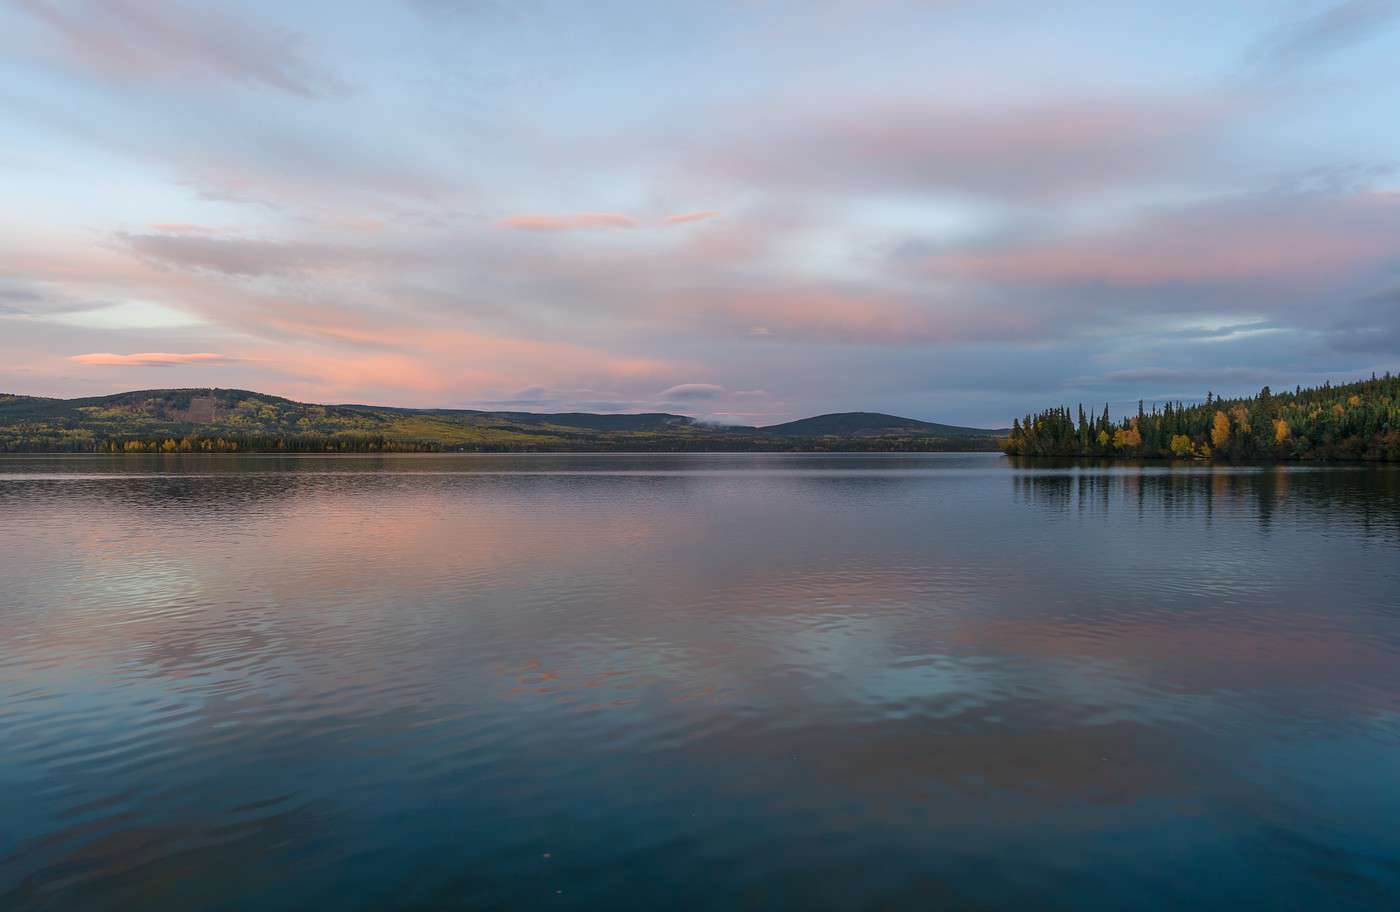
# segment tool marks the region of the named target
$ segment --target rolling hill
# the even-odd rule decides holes
[[[822,415],[759,428],[762,433],[784,436],[873,436],[909,434],[936,437],[1005,437],[1009,429],[983,429],[946,425],[879,413],[859,412],[847,412]]]
[[[872,413],[833,414],[764,428],[708,426],[687,416],[664,413],[631,414],[539,413],[310,404],[241,389],[156,389],[74,399],[0,395],[0,451],[136,452],[227,451],[474,451],[895,450],[995,450],[1000,443],[997,431],[955,427]]]

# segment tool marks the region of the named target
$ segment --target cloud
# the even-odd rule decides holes
[[[715,210],[702,210],[692,212],[669,215],[664,218],[663,223],[669,225],[680,224],[704,220],[718,217],[721,214]]]
[[[1336,309],[1323,331],[1327,344],[1336,352],[1374,354],[1392,357],[1400,356],[1400,288],[1391,288],[1381,292],[1365,296],[1348,307]]]
[[[1050,199],[1189,172],[1210,159],[1225,128],[1251,111],[1243,100],[1221,95],[1206,97],[1075,97],[1028,106],[961,107],[922,99],[889,99],[857,105],[826,104],[818,108],[727,112],[720,122],[764,120],[763,131],[722,136],[722,143],[692,151],[696,167],[715,177],[832,193],[941,194],[1015,201]]]
[[[342,215],[368,209],[405,218],[425,212],[429,217],[451,217],[451,203],[473,193],[460,176],[440,173],[422,161],[402,161],[394,150],[382,152],[354,145],[344,148],[329,148],[315,131],[299,132],[295,127],[273,132],[263,124],[254,124],[238,135],[212,137],[207,146],[189,154],[157,148],[139,155],[170,159],[170,167],[182,175],[179,181],[202,201],[253,205],[272,213]]]
[[[166,235],[199,236],[211,236],[219,234],[218,230],[207,226],[189,223],[153,223],[149,227],[153,230]]]
[[[112,302],[68,297],[46,288],[14,283],[0,278],[0,317],[15,317],[44,319],[100,310],[112,306]]]
[[[592,28],[547,29],[544,7],[493,0],[417,0],[430,25],[403,2],[380,5],[352,29],[312,8],[195,0],[18,0],[0,7],[0,35],[15,73],[12,208],[27,215],[0,236],[0,363],[33,368],[48,392],[88,392],[141,373],[65,360],[73,352],[238,353],[239,365],[169,364],[170,386],[221,381],[310,399],[434,405],[492,400],[524,407],[792,414],[867,408],[1000,426],[1077,375],[1096,375],[1127,399],[1134,384],[1191,386],[1192,368],[1322,370],[1389,365],[1400,353],[1400,306],[1372,295],[1397,283],[1400,213],[1393,175],[1338,169],[1361,153],[1383,161],[1388,144],[1379,41],[1363,56],[1335,52],[1392,23],[1384,4],[1314,0],[1295,9],[1326,12],[1274,41],[1279,59],[1326,60],[1327,73],[1270,88],[1264,79],[1224,79],[1269,19],[1248,10],[1186,60],[1170,51],[1207,19],[1178,11],[1092,16],[1102,55],[1046,37],[1009,6],[945,6],[932,33],[927,5],[896,3],[887,13],[822,27],[744,5],[732,21],[693,7],[696,29],[608,56],[608,79],[573,79],[599,60]],[[321,59],[347,78],[392,73],[332,105],[302,101],[336,91],[317,79]],[[783,41],[731,42],[711,26],[780,29]],[[624,104],[612,96],[642,75],[657,91]],[[1272,187],[1279,174],[1315,168],[1307,186]],[[412,34],[411,49],[363,40],[370,34]],[[1140,368],[1182,371],[1181,379],[1112,373]],[[743,80],[694,80],[695,66]],[[470,45],[472,67],[448,67]]]
[[[1067,385],[1093,387],[1126,384],[1173,384],[1205,390],[1209,384],[1228,384],[1237,388],[1240,384],[1264,384],[1279,382],[1280,376],[1288,372],[1276,369],[1237,367],[1186,369],[1147,367],[1109,371],[1097,376],[1090,375],[1070,378],[1066,381]]]
[[[1252,282],[1277,285],[1291,280],[1343,276],[1367,264],[1379,264],[1392,257],[1400,238],[1400,204],[1380,194],[1366,192],[1345,194],[1276,192],[1215,198],[1183,206],[1147,210],[1136,219],[1104,230],[1043,238],[1016,239],[935,251],[922,259],[926,275],[1030,286],[1095,285],[1124,288],[1227,285]]]
[[[625,214],[606,212],[585,212],[579,213],[554,215],[534,214],[526,214],[510,216],[502,220],[501,224],[508,228],[535,231],[550,231],[631,228],[635,228],[640,224],[638,220]]]
[[[100,353],[90,353],[70,356],[69,360],[88,365],[99,366],[147,367],[168,367],[180,365],[219,365],[233,363],[240,359],[217,353],[183,353],[145,352],[128,354]]]
[[[596,412],[617,413],[653,410],[656,404],[648,399],[624,396],[610,390],[594,388],[532,386],[517,390],[507,398],[471,400],[470,404],[474,407],[490,410],[522,410],[539,412],[591,411]]]
[[[254,27],[246,15],[231,15],[205,3],[191,4],[170,0],[17,0],[20,5],[64,42],[70,63],[111,76],[132,79],[163,79],[174,82],[209,77],[270,88],[306,98],[342,94],[349,88],[339,78],[309,61],[303,53],[304,37],[295,33]]]
[[[0,316],[27,316],[34,312],[37,306],[44,304],[47,300],[45,296],[31,289],[23,287],[10,287],[6,285],[0,284]]]
[[[725,393],[725,388],[721,385],[702,383],[686,383],[673,386],[659,393],[657,399],[665,401],[687,401],[716,399]]]
[[[903,347],[957,342],[1036,338],[1044,329],[1045,317],[1011,309],[988,309],[925,291],[893,292],[863,284],[813,283],[751,288],[697,288],[674,293],[654,319],[666,319],[723,338],[746,337],[767,344],[802,344]]]
[[[1265,69],[1280,70],[1300,67],[1375,37],[1400,19],[1400,3],[1395,0],[1345,0],[1309,16],[1277,28],[1257,45],[1250,56],[1254,64]]]
[[[627,228],[638,228],[646,224],[640,219],[623,213],[609,212],[586,212],[565,214],[526,214],[510,216],[501,221],[502,225],[509,228],[538,231],[552,231]],[[702,210],[665,216],[659,223],[664,226],[676,225],[710,219],[721,215],[717,210]]]
[[[393,255],[381,248],[363,249],[303,241],[277,241],[232,237],[219,237],[197,232],[150,234],[119,233],[116,237],[119,244],[142,259],[166,268],[209,271],[232,276],[268,276],[320,271],[348,270],[383,263]]]

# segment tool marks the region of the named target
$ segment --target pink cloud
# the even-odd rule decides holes
[[[187,232],[180,233],[138,234],[118,233],[113,240],[139,258],[163,268],[191,271],[206,271],[241,277],[304,274],[313,272],[339,274],[357,272],[418,259],[416,253],[370,246],[329,244],[312,241],[278,241]]]
[[[294,322],[280,326],[296,341],[273,341],[248,351],[271,372],[293,381],[266,390],[319,401],[375,400],[391,404],[439,405],[451,400],[491,398],[540,379],[555,385],[579,385],[615,390],[635,387],[654,388],[680,369],[662,360],[629,356],[567,342],[489,334],[462,329],[421,325],[396,325],[366,317],[307,310]]]
[[[657,398],[661,400],[703,400],[720,398],[725,392],[725,387],[716,384],[706,383],[683,383],[671,387],[657,394]]]
[[[218,230],[207,226],[189,223],[153,223],[149,227],[153,230],[166,234],[189,236],[206,236],[219,234]]]
[[[1345,273],[1392,256],[1400,226],[1400,208],[1371,193],[1337,199],[1241,199],[1157,212],[1140,222],[1109,232],[1087,234],[1004,248],[941,253],[926,258],[921,265],[927,274],[1029,285],[1096,283],[1121,287],[1142,287],[1174,283],[1289,281]]]
[[[534,214],[515,215],[505,218],[501,224],[508,228],[538,231],[552,231],[586,229],[619,228],[634,228],[640,224],[637,219],[621,213],[599,212],[585,212],[579,213],[554,215]]]
[[[939,192],[1017,200],[1057,198],[1191,172],[1208,162],[1218,137],[1233,119],[1249,113],[1249,106],[1239,97],[1168,96],[1144,97],[1072,97],[1025,107],[971,106],[930,102],[923,99],[896,99],[858,104],[790,105],[780,110],[753,107],[739,112],[738,122],[761,117],[768,126],[761,135],[723,136],[700,155],[695,166],[724,177],[793,187],[900,194]]]
[[[259,28],[245,16],[232,16],[200,5],[104,0],[70,0],[61,3],[48,0],[20,0],[19,5],[60,39],[65,58],[73,65],[98,73],[132,79],[163,79],[182,82],[211,77],[274,89],[305,97],[343,95],[349,90],[347,84],[303,55],[304,35],[283,30]]]
[[[502,220],[501,224],[507,228],[540,231],[549,231],[621,228],[637,228],[644,224],[642,220],[624,213],[608,212],[585,212],[565,214],[526,214],[510,216]],[[670,215],[661,219],[659,224],[669,226],[711,219],[719,216],[720,212],[716,210],[700,210]]]
[[[179,365],[214,365],[230,363],[239,360],[220,353],[183,353],[146,352],[127,354],[103,353],[90,353],[70,356],[70,360],[89,365],[105,366],[165,367]]]
[[[663,220],[665,224],[669,225],[680,224],[704,220],[717,217],[721,214],[716,210],[701,210],[698,211],[676,214],[668,216]]]
[[[743,334],[756,339],[852,344],[905,345],[988,339],[1023,338],[1034,331],[1033,322],[1021,313],[993,312],[952,302],[928,300],[849,289],[814,287],[797,287],[783,290],[679,295],[669,300],[669,318],[699,325],[727,336]]]

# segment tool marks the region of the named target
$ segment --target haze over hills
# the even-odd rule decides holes
[[[995,450],[1006,431],[950,426],[884,414],[860,412],[823,415],[767,427],[719,426],[670,413],[620,414],[502,412],[456,409],[417,409],[349,404],[333,405],[309,404],[246,390],[199,388],[143,390],[73,400],[0,394],[0,451],[295,451],[730,450],[938,450]]]
[[[667,413],[594,413],[578,412],[550,413],[394,407],[383,407],[353,404],[328,406],[324,408],[353,410],[365,413],[386,413],[404,415],[427,415],[449,420],[456,419],[476,419],[508,421],[528,425],[548,424],[556,426],[598,431],[651,431],[692,425],[697,421],[689,416]]]
[[[898,433],[948,437],[1006,436],[1010,429],[983,429],[946,425],[879,413],[861,412],[827,414],[759,428],[762,432],[786,436],[874,436]]]

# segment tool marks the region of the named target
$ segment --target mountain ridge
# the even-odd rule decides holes
[[[634,413],[530,412],[307,403],[245,389],[189,387],[139,390],[69,399],[0,393],[0,451],[226,450],[645,450],[726,449],[749,450],[820,449],[993,449],[1005,431],[952,426],[872,412],[831,413],[765,427],[712,425],[689,416],[660,412]]]
[[[877,434],[882,432],[903,431],[916,432],[939,436],[1004,436],[1010,429],[984,429],[949,425],[875,412],[839,412],[830,413],[759,428],[763,432],[775,434],[807,436]]]

